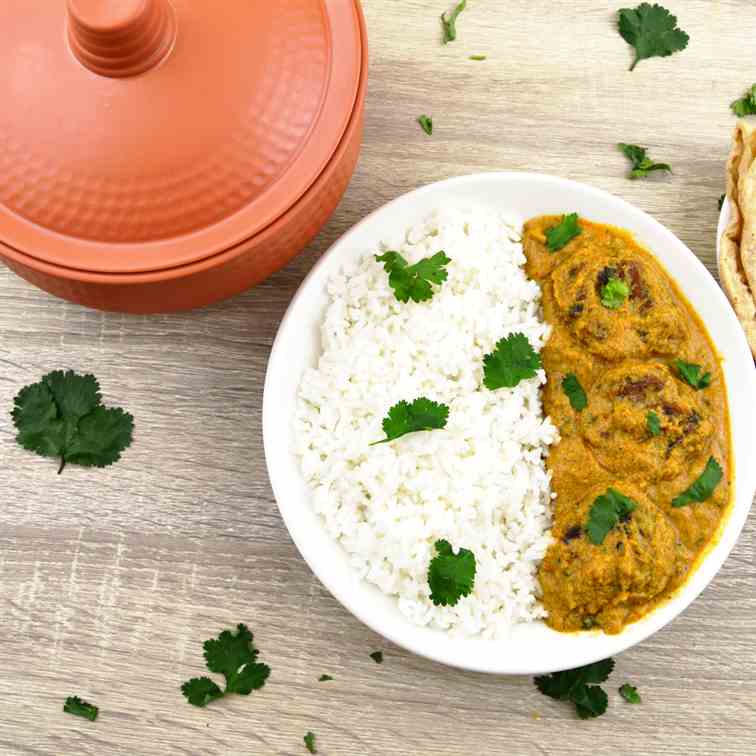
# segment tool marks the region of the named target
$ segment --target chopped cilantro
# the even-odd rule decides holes
[[[484,386],[492,391],[503,387],[512,388],[516,386],[523,380],[534,377],[541,366],[540,356],[533,348],[526,336],[522,333],[516,332],[498,341],[493,352],[484,357]]]
[[[327,674],[322,674],[318,679],[319,682],[331,681],[335,678]]]
[[[16,440],[24,448],[45,457],[60,457],[59,473],[70,463],[90,467],[105,467],[118,461],[122,452],[132,443],[133,417],[119,408],[107,408],[102,405],[99,383],[93,375],[80,375],[70,371],[55,371],[44,376],[40,382],[24,387],[15,398],[12,419],[18,431]]]
[[[671,172],[671,165],[664,163],[656,163],[647,157],[647,149],[636,145],[619,143],[618,146],[625,156],[630,160],[632,164],[629,178],[634,179],[647,177],[652,171],[664,171]]]
[[[457,19],[461,12],[465,10],[466,6],[467,0],[461,0],[449,13],[445,12],[441,15],[441,19],[443,36],[443,44],[447,44],[452,41],[455,41],[457,37],[456,23]]]
[[[726,194],[723,194],[719,197],[718,202],[718,207],[719,211],[721,211],[724,204],[726,198]]]
[[[712,375],[710,372],[702,373],[703,369],[700,365],[692,363],[688,363],[682,360],[677,359],[674,363],[680,377],[682,379],[695,389],[700,390],[708,387],[712,381]]]
[[[267,665],[255,662],[260,651],[253,645],[253,635],[245,624],[238,624],[236,633],[228,630],[221,632],[218,638],[204,641],[204,656],[208,670],[223,675],[226,681],[224,691],[209,677],[193,678],[183,684],[180,689],[190,704],[203,708],[210,702],[232,693],[248,696],[252,691],[263,687],[270,673],[270,669]]]
[[[383,421],[382,425],[386,438],[372,443],[371,446],[389,442],[410,433],[445,428],[448,419],[449,409],[447,405],[435,402],[424,397],[420,397],[411,402],[401,401],[391,407]]]
[[[563,215],[559,224],[546,229],[545,232],[548,250],[553,253],[565,247],[571,240],[580,235],[582,231],[579,225],[577,213],[572,213],[567,215]]]
[[[547,676],[536,677],[534,681],[537,688],[542,694],[558,700],[567,700],[575,704],[578,715],[584,719],[591,718],[599,716],[605,712],[608,704],[608,698],[605,692],[599,685],[607,680],[614,667],[614,660],[606,659],[586,666],[554,673]]]
[[[432,117],[425,115],[420,115],[417,120],[421,127],[424,132],[428,135],[432,135],[433,131],[433,124]]]
[[[701,475],[695,480],[693,484],[681,494],[672,500],[672,506],[678,508],[689,505],[694,502],[703,502],[709,498],[723,477],[723,469],[713,457],[710,457]]]
[[[600,290],[600,297],[602,305],[609,309],[618,309],[626,300],[630,292],[630,288],[624,280],[612,275]]]
[[[67,713],[85,718],[91,721],[96,721],[99,711],[98,707],[83,700],[77,696],[72,696],[67,698],[63,706],[63,711]]]
[[[625,683],[619,689],[619,693],[628,703],[635,704],[641,704],[641,698],[635,686]]]
[[[637,502],[610,487],[605,494],[598,496],[591,507],[587,524],[585,529],[590,541],[595,545],[602,545],[608,533],[622,520],[627,518],[637,508]]]
[[[384,659],[382,651],[378,650],[370,654],[370,658],[377,664],[382,664]]]
[[[307,751],[311,754],[316,754],[317,752],[315,743],[316,737],[314,733],[309,730],[303,738]]]
[[[666,57],[687,47],[689,40],[689,35],[677,27],[677,18],[665,8],[657,4],[651,5],[644,1],[634,9],[624,8],[619,11],[618,24],[619,33],[628,44],[635,48],[635,58],[630,67],[631,72],[639,61],[657,56]]]
[[[461,547],[455,556],[449,542],[442,539],[435,542],[436,555],[430,562],[428,573],[428,582],[431,590],[430,599],[437,606],[455,606],[461,598],[470,595],[474,586],[476,570],[476,563],[474,553]]]
[[[588,401],[586,394],[576,375],[572,373],[568,373],[563,379],[561,385],[564,392],[567,396],[571,406],[576,412],[580,412],[587,407]]]
[[[398,301],[405,303],[411,299],[415,302],[423,302],[431,299],[433,295],[432,283],[440,284],[447,280],[448,274],[444,267],[451,261],[442,250],[431,257],[422,259],[413,265],[408,265],[407,261],[398,252],[388,251],[382,255],[376,257],[376,262],[384,262],[384,269],[389,275],[389,285],[394,291],[395,296]]]
[[[743,97],[732,102],[730,106],[734,114],[740,117],[756,114],[756,84],[754,84],[746,91]]]
[[[468,58],[472,61],[483,61],[487,60],[487,56],[486,55],[476,54],[477,55],[472,55]]]
[[[649,411],[646,416],[647,428],[652,437],[658,436],[662,434],[660,419],[658,415],[653,411]]]

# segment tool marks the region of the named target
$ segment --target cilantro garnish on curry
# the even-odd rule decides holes
[[[548,463],[556,496],[552,543],[541,565],[539,576],[549,625],[560,632],[596,628],[615,634],[650,611],[685,582],[717,532],[729,504],[731,483],[729,424],[724,381],[717,354],[700,320],[672,280],[651,255],[623,230],[571,216],[549,216],[532,219],[525,226],[523,243],[527,260],[526,273],[542,285],[544,317],[553,329],[541,356],[548,380],[543,392],[544,409],[559,429],[561,440],[551,448]],[[555,228],[564,228],[567,217],[573,233],[562,235],[555,255]]]

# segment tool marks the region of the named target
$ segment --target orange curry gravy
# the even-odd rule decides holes
[[[538,217],[525,224],[523,244],[527,260],[526,272],[542,286],[544,317],[554,330],[541,355],[548,379],[543,392],[544,408],[560,431],[561,441],[552,448],[548,462],[555,494],[553,540],[538,573],[550,627],[562,632],[596,627],[615,634],[653,608],[683,584],[717,531],[728,508],[731,485],[731,453],[725,384],[717,354],[699,318],[660,264],[625,231],[580,219],[581,234],[555,253],[547,250],[545,230],[559,223],[560,217]],[[633,499],[637,508],[609,531],[601,545],[594,545],[585,530],[594,501],[611,488]],[[725,474],[708,499],[675,509],[671,501],[689,487],[703,471],[711,456],[721,465]],[[678,359],[699,365],[713,377],[709,386],[698,391],[682,379],[674,362]],[[587,406],[580,412],[573,409],[561,383],[569,373],[575,374],[587,396]],[[601,291],[611,277],[625,282],[626,299],[615,310],[602,304]],[[649,426],[649,412],[658,416],[661,433],[654,435]]]

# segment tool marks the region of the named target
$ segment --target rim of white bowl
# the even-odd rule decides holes
[[[276,395],[279,379],[290,367],[284,345],[293,333],[311,325],[298,322],[298,310],[305,297],[310,296],[331,260],[367,227],[405,203],[430,194],[479,182],[532,182],[582,195],[583,201],[597,200],[608,205],[617,215],[614,225],[646,224],[686,256],[685,267],[706,290],[707,310],[717,310],[734,341],[727,348],[735,365],[724,366],[726,374],[753,363],[746,339],[724,293],[696,255],[674,234],[648,214],[609,192],[575,181],[546,174],[504,171],[472,174],[443,180],[415,189],[381,206],[352,227],[325,252],[300,285],[282,320],[272,348],[266,374],[263,403],[263,425],[264,447],[269,476],[279,511],[298,550],[317,578],[351,614],[384,638],[420,656],[460,669],[497,674],[542,674],[586,664],[618,654],[648,638],[681,614],[714,578],[737,541],[756,493],[756,466],[736,464],[747,453],[739,454],[733,438],[733,503],[718,538],[685,584],[674,596],[617,635],[594,633],[563,634],[550,630],[540,621],[523,626],[540,636],[529,643],[538,647],[538,652],[514,656],[505,652],[503,662],[493,652],[505,649],[512,639],[488,640],[452,637],[442,631],[420,628],[402,617],[401,623],[375,607],[387,598],[377,587],[357,579],[349,567],[346,572],[325,569],[310,529],[300,522],[295,506],[286,498],[285,481],[292,474],[291,417],[285,418],[285,444],[280,442],[282,424]],[[734,437],[733,397],[756,396],[756,370],[743,373],[742,385],[726,384]],[[749,422],[756,428],[756,405],[737,419],[739,429]],[[320,539],[320,548],[339,551],[346,563],[346,552],[324,532],[329,545]],[[570,646],[568,658],[556,657],[549,650],[552,644]],[[580,203],[570,200],[556,213]],[[325,531],[320,516],[312,513]],[[700,310],[696,308],[705,324],[711,330]],[[375,236],[374,244],[386,237]],[[314,291],[324,296],[322,287]],[[283,459],[288,456],[289,470]],[[296,474],[301,478],[297,461]]]

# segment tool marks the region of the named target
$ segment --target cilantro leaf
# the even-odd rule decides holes
[[[726,194],[723,193],[719,198],[718,201],[718,210],[721,211],[724,204],[726,198]]]
[[[756,84],[754,84],[746,91],[743,97],[732,102],[730,106],[734,114],[739,117],[743,117],[756,114]]]
[[[180,688],[190,704],[202,707],[208,703],[229,694],[249,695],[252,691],[263,687],[270,673],[270,669],[267,665],[256,662],[259,651],[253,646],[253,635],[246,625],[239,623],[236,633],[225,629],[216,639],[207,640],[203,646],[207,668],[212,672],[221,674],[225,677],[226,685],[224,691],[208,677],[194,678],[184,683]]]
[[[133,417],[119,408],[107,408],[102,405],[99,384],[93,375],[79,375],[72,371],[55,371],[44,376],[40,382],[24,387],[15,397],[12,418],[18,432],[16,440],[24,448],[45,457],[60,457],[59,474],[70,463],[86,466],[106,467],[119,460],[121,453],[131,444],[133,435]]]
[[[655,437],[661,435],[662,432],[660,420],[659,416],[653,411],[649,411],[646,416],[646,421],[648,430],[651,435]]]
[[[432,117],[425,115],[420,115],[417,120],[421,127],[424,132],[428,135],[432,135],[433,131],[433,124]]]
[[[484,357],[484,386],[490,390],[495,390],[503,387],[512,388],[516,386],[523,380],[533,378],[541,366],[541,359],[524,334],[516,332],[498,341],[493,352]]]
[[[375,663],[379,664],[383,664],[383,652],[379,650],[374,652],[370,653],[370,657]]]
[[[92,721],[96,721],[99,711],[98,707],[83,700],[77,696],[69,696],[66,700],[63,706],[63,711],[67,713],[82,717]]]
[[[461,547],[455,556],[449,543],[445,540],[437,540],[435,544],[436,555],[430,562],[428,574],[428,582],[431,590],[430,599],[437,606],[455,606],[461,598],[470,595],[474,586],[476,570],[476,563],[474,553]]]
[[[441,19],[443,35],[443,44],[445,45],[452,41],[455,41],[457,37],[456,23],[457,19],[461,12],[465,10],[466,6],[467,0],[460,0],[450,13],[445,12],[441,15]]]
[[[575,373],[569,373],[563,379],[561,384],[563,391],[567,396],[571,406],[576,412],[580,412],[587,407],[588,401],[587,396]]]
[[[627,518],[637,508],[637,502],[612,488],[608,488],[606,493],[596,498],[589,513],[588,522],[585,529],[590,541],[595,545],[602,545],[608,533],[623,519]]]
[[[578,223],[578,213],[572,213],[567,215],[563,215],[559,224],[546,229],[545,232],[548,250],[553,253],[563,248],[573,239],[583,233]]]
[[[712,381],[712,374],[708,372],[702,374],[703,369],[700,365],[692,363],[688,363],[682,360],[677,359],[674,363],[680,377],[682,379],[695,389],[700,390],[708,387]]]
[[[651,5],[644,1],[634,9],[623,8],[619,11],[618,24],[619,33],[628,44],[635,48],[635,58],[630,68],[632,72],[639,61],[657,56],[666,57],[687,47],[689,40],[689,35],[677,27],[677,18],[665,8],[657,4]]]
[[[701,475],[681,494],[672,500],[672,506],[678,508],[689,505],[694,502],[703,502],[709,498],[723,477],[723,469],[713,457],[710,457]]]
[[[182,693],[192,705],[199,707],[204,707],[212,701],[223,697],[224,693],[221,689],[214,681],[204,675],[203,677],[193,678],[182,684],[181,689]]]
[[[606,659],[601,661],[578,668],[557,672],[550,675],[536,677],[534,681],[537,688],[542,694],[558,700],[568,700],[575,704],[578,715],[582,718],[590,718],[599,716],[605,712],[608,704],[608,698],[605,692],[598,684],[607,680],[614,667],[614,660]]]
[[[625,301],[629,297],[630,289],[626,281],[612,275],[600,290],[600,297],[602,305],[609,309],[618,309]]]
[[[316,735],[312,732],[308,731],[303,739],[307,750],[310,754],[317,754],[316,744],[315,746]]]
[[[654,163],[651,159],[647,157],[647,149],[636,145],[621,143],[617,145],[623,153],[632,163],[629,179],[646,178],[650,172],[657,171],[664,171],[671,172],[671,165],[664,163]]]
[[[331,681],[335,678],[327,674],[322,674],[318,679],[319,682]]]
[[[375,257],[376,261],[384,263],[384,269],[389,275],[389,285],[394,291],[395,296],[398,301],[405,303],[411,299],[417,303],[429,300],[433,297],[432,283],[440,284],[447,280],[448,274],[444,267],[451,261],[442,250],[431,257],[422,259],[413,265],[409,265],[402,255],[394,251],[388,251],[382,255]]]
[[[619,687],[619,693],[628,703],[635,704],[640,704],[642,700],[635,686],[626,683]]]
[[[487,60],[487,55],[477,54],[473,55],[470,55],[468,60],[480,62]]]
[[[447,405],[435,402],[424,397],[420,397],[411,402],[401,401],[391,407],[383,421],[382,425],[386,438],[372,443],[371,446],[389,442],[410,433],[444,428],[447,424],[449,409]]]

